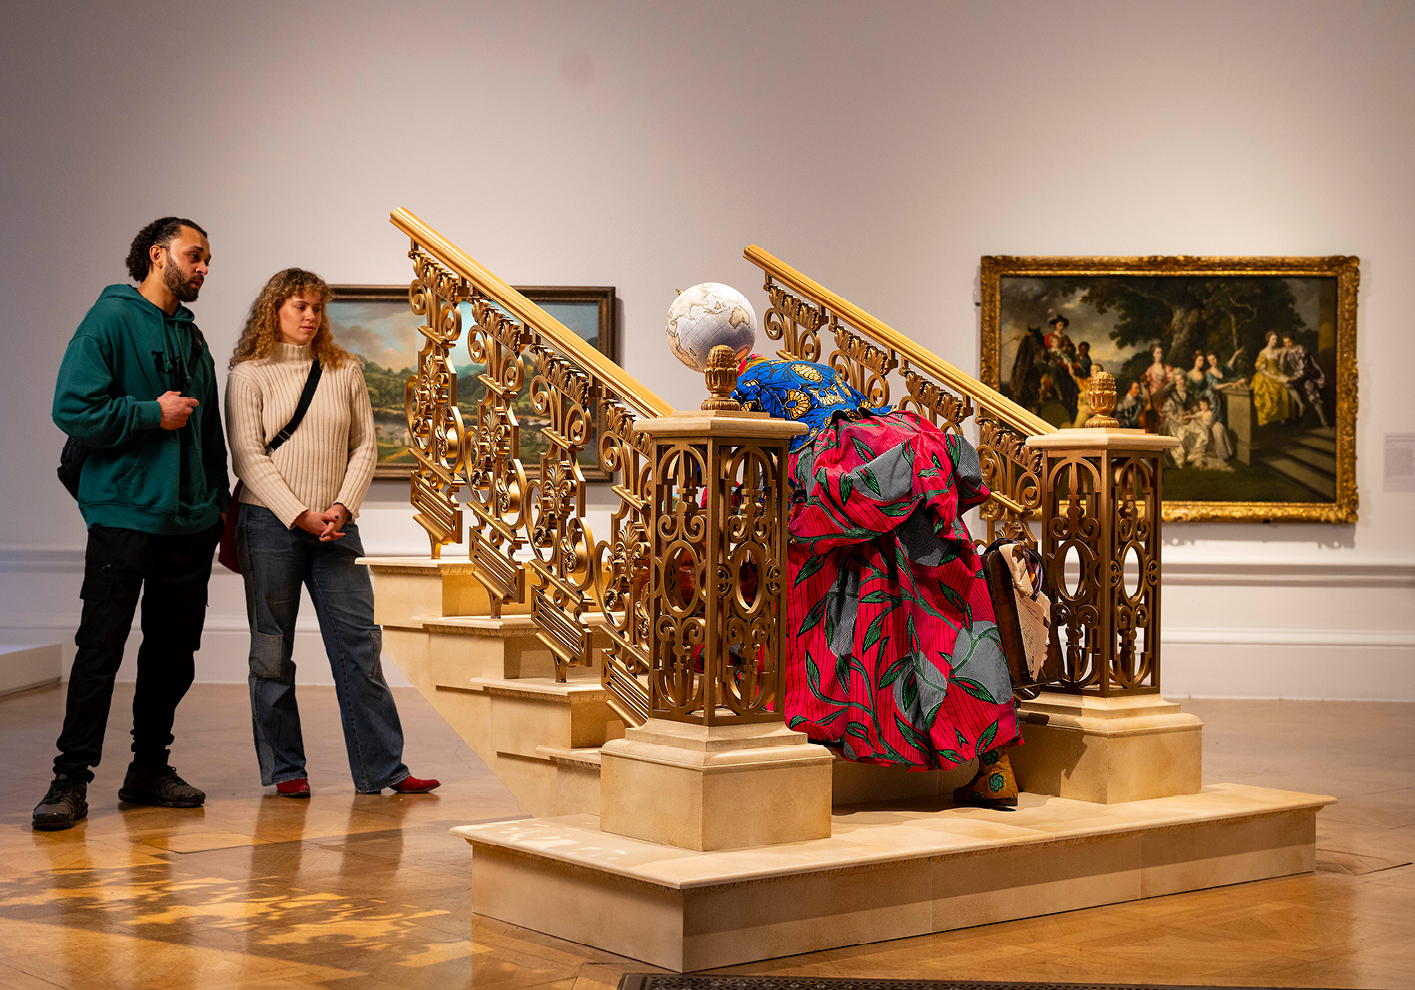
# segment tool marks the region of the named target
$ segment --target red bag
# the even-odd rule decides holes
[[[241,573],[240,566],[235,544],[235,531],[241,504],[240,497],[243,490],[243,482],[238,480],[233,492],[219,546],[218,559],[219,563],[237,574]]]

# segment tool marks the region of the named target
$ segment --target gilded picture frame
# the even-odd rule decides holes
[[[981,380],[1060,427],[1079,426],[1088,414],[1084,385],[1096,370],[1108,370],[1117,378],[1117,417],[1127,426],[1178,437],[1182,445],[1165,460],[1163,518],[1170,521],[1356,522],[1359,504],[1355,473],[1355,429],[1358,401],[1356,345],[1359,260],[1356,256],[1302,257],[1046,257],[984,256],[981,260]]]
[[[407,285],[340,285],[330,285],[333,293],[328,309],[334,341],[360,358],[374,411],[379,450],[375,479],[407,479],[413,460],[405,447],[407,426],[403,393],[407,378],[415,372],[421,337],[417,329],[422,320],[410,310]],[[613,286],[520,286],[515,288],[613,360],[617,360],[617,294]],[[458,403],[466,423],[475,422],[477,403],[484,391],[462,341],[452,356],[459,373]],[[527,388],[523,408],[519,408],[521,457],[530,479],[539,475],[539,452],[545,446],[538,433],[542,422],[530,407]],[[581,467],[588,481],[608,481],[610,476],[598,466],[597,445],[591,437],[581,458]],[[463,315],[464,330],[472,324],[469,308]]]

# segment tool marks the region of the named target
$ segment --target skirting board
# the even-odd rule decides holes
[[[1331,798],[1236,785],[1215,785],[1199,794],[1106,806],[1025,793],[1016,812],[950,806],[910,811],[862,808],[834,818],[831,838],[702,854],[600,832],[597,817],[586,815],[462,826],[451,830],[472,845],[473,912],[682,972],[992,923],[1310,871],[1315,867],[1315,814]]]
[[[1328,643],[1317,645],[1269,643],[1169,642],[1167,636],[1162,647],[1161,674],[1166,698],[1207,697],[1350,701],[1415,701],[1415,644],[1366,645],[1357,637],[1339,646]],[[1340,677],[1333,676],[1334,664],[1339,665]]]
[[[202,635],[202,645],[195,658],[197,683],[247,683],[249,675],[250,633],[244,616],[236,617],[209,616]],[[293,659],[297,666],[298,684],[332,686],[334,681],[315,619],[302,619],[297,626]],[[67,625],[38,625],[0,624],[0,639],[56,642],[56,671],[49,679],[67,679],[76,650],[73,639],[77,619],[75,615]],[[123,664],[117,676],[118,682],[133,682],[136,677],[136,654],[141,641],[141,629],[135,626],[126,646]],[[412,685],[393,662],[385,658],[383,669],[386,680],[391,687],[408,687]]]

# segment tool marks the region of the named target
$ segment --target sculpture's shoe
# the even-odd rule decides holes
[[[1018,803],[1018,790],[1014,773],[1007,753],[995,750],[980,754],[978,772],[969,783],[954,790],[953,798],[956,802],[991,807],[1015,807]]]

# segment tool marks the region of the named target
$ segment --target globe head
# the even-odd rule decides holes
[[[699,372],[706,372],[708,365],[708,355],[715,345],[728,345],[740,360],[751,353],[756,340],[756,315],[750,303],[739,291],[721,283],[704,282],[681,292],[670,307],[666,325],[666,335],[670,349],[681,362]]]

